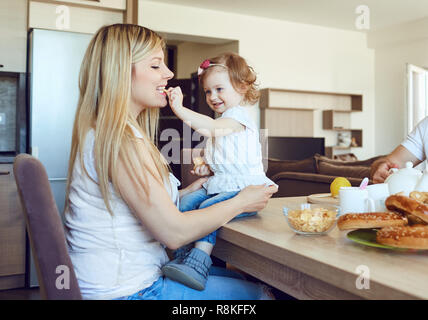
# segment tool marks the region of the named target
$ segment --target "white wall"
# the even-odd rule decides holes
[[[206,44],[191,42],[183,42],[177,45],[177,78],[190,78],[192,73],[197,72],[199,66],[202,61],[208,58],[214,57],[221,53],[226,52],[232,52],[239,53],[239,45],[238,41],[234,41],[224,44]]]
[[[375,150],[376,154],[385,154],[390,152],[398,145],[402,142],[406,135],[407,105],[406,107],[407,73],[406,64],[408,63],[423,67],[428,67],[428,19],[423,19],[415,22],[382,30],[369,34],[369,45],[375,49],[375,83],[376,91],[375,102],[376,108],[375,117],[376,121],[375,134]]]
[[[352,114],[352,127],[363,130],[363,148],[356,148],[352,150],[359,158],[364,159],[375,155],[374,138],[374,53],[372,49],[368,49],[366,35],[360,32],[355,32],[257,17],[248,16],[147,1],[139,1],[139,23],[156,31],[239,40],[239,52],[255,69],[258,74],[261,88],[272,87],[277,88],[311,90],[333,92],[364,94],[363,113]],[[331,143],[331,133],[322,131],[322,112],[316,111],[314,127],[316,136],[328,136],[327,144]],[[259,107],[253,107],[252,114],[259,123]]]

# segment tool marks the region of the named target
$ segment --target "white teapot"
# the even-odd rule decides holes
[[[390,174],[385,181],[388,185],[390,194],[394,194],[399,192],[403,192],[407,196],[409,196],[409,193],[416,190],[421,191],[428,191],[428,175],[428,171],[423,175],[421,171],[413,168],[412,162],[406,162],[406,167],[401,169],[394,168],[390,169]],[[427,189],[427,190],[419,190],[421,189]]]

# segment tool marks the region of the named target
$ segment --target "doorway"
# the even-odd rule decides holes
[[[225,52],[230,52],[239,53],[239,41],[237,40],[203,37],[158,32],[166,40],[167,48],[165,56],[167,66],[174,72],[174,78],[168,82],[168,87],[174,86],[180,86],[183,93],[183,105],[197,112],[214,118],[218,116],[208,106],[205,101],[204,93],[199,84],[197,73],[198,68],[202,61],[208,58],[214,57]],[[177,118],[168,105],[161,109],[159,123],[158,146],[164,156],[168,162],[174,175],[181,181],[181,150],[184,148],[201,148],[204,146],[205,138],[183,123],[181,119]]]

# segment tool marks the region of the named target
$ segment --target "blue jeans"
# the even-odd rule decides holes
[[[224,201],[234,197],[239,193],[239,191],[219,193],[218,194],[210,195],[207,194],[206,189],[202,188],[182,197],[180,200],[179,210],[182,212],[193,210],[206,208],[216,203]],[[196,241],[202,241],[208,242],[214,245],[216,242],[216,230],[210,234]],[[235,219],[238,218],[250,216],[254,215],[258,212],[252,212],[248,213],[242,213],[235,217]]]
[[[192,289],[178,282],[176,282],[165,277],[161,277],[148,288],[146,288],[132,295],[118,298],[113,300],[268,300],[272,298],[269,295],[269,291],[265,285],[260,284],[247,281],[238,273],[223,268],[211,267],[205,289],[202,291]]]

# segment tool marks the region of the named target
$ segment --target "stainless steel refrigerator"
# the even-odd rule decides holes
[[[64,206],[66,181],[73,123],[79,95],[78,82],[78,76],[85,51],[93,35],[87,34],[38,29],[34,29],[29,32],[28,51],[28,81],[27,85],[29,101],[29,148],[27,152],[38,158],[46,168],[51,187],[59,210],[62,214]],[[38,286],[37,276],[30,248],[27,245],[27,286]]]

